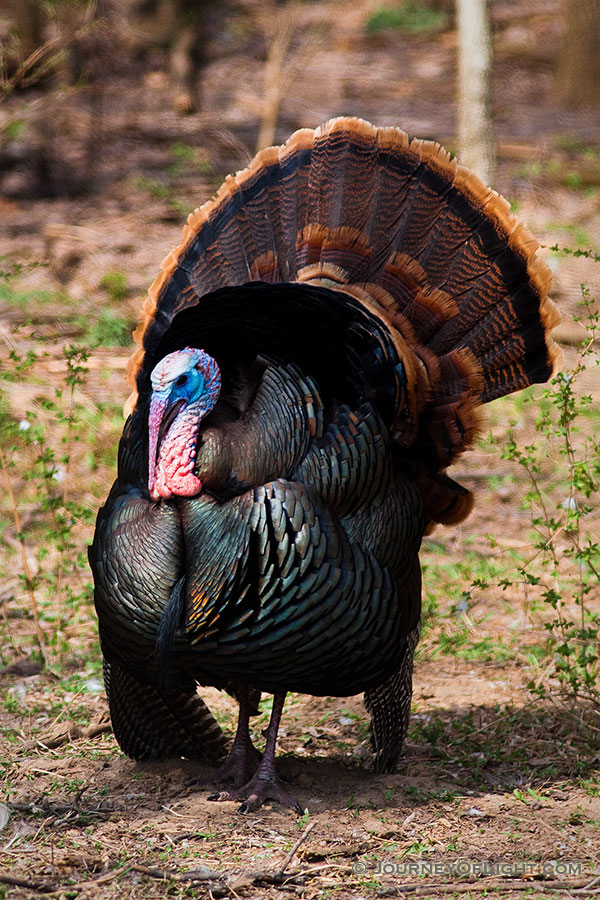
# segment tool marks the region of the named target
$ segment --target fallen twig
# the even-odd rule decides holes
[[[20,887],[24,887],[42,893],[49,893],[55,890],[55,887],[44,882],[37,882],[27,879],[3,873],[0,873],[0,883]]]
[[[117,864],[107,872],[103,872],[98,877],[68,886],[69,892],[75,894],[134,871],[151,878],[181,883],[200,882],[213,893],[222,894],[240,886],[280,885],[284,882],[288,884],[304,884],[304,879],[315,877],[323,870],[333,866],[320,866],[285,875],[285,869],[314,826],[312,822],[299,838],[279,869],[274,872],[256,872],[234,876],[226,871],[219,872],[203,867],[185,872],[154,868],[140,864]],[[497,879],[493,881],[482,875],[476,880],[400,884],[382,887],[378,892],[379,897],[391,897],[409,894],[416,896],[476,893],[499,891],[531,891],[537,888],[542,892],[594,895],[600,894],[600,887],[595,887],[600,881],[600,875],[591,879],[569,882]],[[0,883],[21,887],[44,894],[62,893],[64,886],[35,881],[8,874],[0,874]],[[349,882],[345,882],[346,889],[351,886]]]
[[[158,869],[138,864],[129,865],[129,869],[153,878],[163,880],[171,880],[179,882],[202,882],[211,881],[217,883],[222,883],[227,874],[216,872],[204,867],[199,869],[182,872]]]
[[[81,739],[91,739],[103,734],[111,732],[112,728],[110,721],[100,722],[85,728],[76,725],[68,725],[50,732],[47,736],[41,736],[34,740],[28,741],[23,744],[23,749],[28,750],[34,749],[41,746],[45,749],[55,749],[65,744]]]
[[[296,842],[286,857],[281,867],[276,874],[282,876],[295,855],[298,849],[308,836],[316,823],[312,821],[306,828]]]
[[[36,802],[28,803],[22,803],[7,801],[6,804],[9,808],[15,811],[20,812],[49,815],[58,817],[68,815],[72,812],[79,817],[98,816],[111,816],[115,811],[119,811],[122,807],[111,806],[108,808],[96,807],[82,808],[75,803],[71,804],[63,804],[53,803],[44,798]]]

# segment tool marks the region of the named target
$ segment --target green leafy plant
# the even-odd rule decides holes
[[[536,696],[545,697],[556,693],[553,684],[569,695],[597,702],[600,653],[598,630],[600,623],[600,542],[594,534],[592,524],[600,506],[600,436],[590,424],[598,420],[592,396],[579,387],[585,376],[599,364],[595,347],[599,334],[599,311],[587,288],[582,284],[581,314],[574,318],[585,328],[586,337],[580,344],[575,362],[558,373],[540,395],[528,390],[524,403],[535,401],[538,410],[535,419],[536,441],[523,442],[519,421],[512,419],[501,457],[517,464],[525,474],[529,486],[522,503],[530,514],[531,550],[512,551],[513,568],[496,578],[477,575],[462,598],[469,604],[474,592],[494,584],[506,591],[518,590],[525,597],[528,608],[541,617],[547,637],[544,653],[530,655],[530,662],[537,667],[529,686]]]
[[[531,486],[524,500],[530,510],[535,537],[535,555],[521,567],[520,574],[526,585],[537,587],[545,606],[553,612],[546,624],[554,672],[562,686],[576,694],[596,699],[598,695],[596,686],[599,670],[598,626],[600,617],[597,611],[600,594],[600,544],[586,524],[600,502],[600,436],[585,426],[592,404],[592,395],[579,391],[579,383],[586,370],[599,364],[593,348],[598,336],[599,314],[587,288],[582,285],[582,315],[576,319],[584,325],[587,335],[580,346],[577,360],[570,370],[559,372],[542,395],[536,429],[542,439],[539,443],[520,446],[516,433],[512,430],[503,456],[518,463],[526,473]],[[552,483],[541,479],[543,461],[551,456],[562,462],[564,477],[560,498],[552,488]],[[532,683],[531,688],[543,695],[546,689],[543,683]]]

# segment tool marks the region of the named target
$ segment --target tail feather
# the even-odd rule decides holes
[[[418,168],[418,160],[409,161],[406,155],[409,143],[408,136],[394,129],[381,129],[379,133],[379,147],[380,145],[378,179],[371,201],[366,231],[370,235],[374,250],[371,264],[367,277],[369,281],[379,280],[380,273],[387,263],[393,256],[397,245],[396,236],[399,232],[404,215],[411,179]],[[400,150],[400,154],[394,151],[395,146]]]
[[[361,136],[361,128],[357,120],[339,119],[330,127],[327,140],[319,140],[316,133],[311,161],[308,188],[309,200],[305,224],[318,223],[329,229],[349,227],[357,231],[363,231],[367,223],[372,191],[377,178],[378,158],[378,143],[369,140],[348,142],[349,127],[357,128],[355,135]],[[364,132],[368,137],[368,128]]]
[[[249,280],[252,261],[256,255],[255,249],[251,246],[252,230],[247,224],[245,207],[237,184],[233,178],[228,178],[217,195],[222,205],[223,212],[218,218],[218,240],[210,239],[213,226],[205,208],[198,209],[188,217],[188,223],[184,231],[184,239],[188,242],[179,262],[179,267],[189,274],[190,283],[198,297],[227,285],[242,278]]]
[[[238,176],[231,179],[235,192],[234,196],[237,208],[236,218],[247,261],[243,270],[246,274],[246,280],[251,280],[252,265],[267,254],[277,255],[277,247],[273,233],[274,229],[269,200],[269,178],[262,175],[278,165],[278,154],[264,150],[260,157],[260,163],[254,166],[255,172],[250,178],[242,180]],[[235,283],[230,279],[228,283]]]
[[[280,262],[286,259],[291,241],[285,230],[281,204],[283,185],[279,178],[272,178],[266,181],[261,191],[255,199],[251,222],[256,224],[256,233],[262,236],[259,241],[262,251],[252,265],[252,279],[273,283],[287,280],[287,276],[280,270]],[[261,154],[262,164],[270,171],[280,173],[278,148],[270,148]]]
[[[278,255],[278,264],[279,280],[286,282],[295,280],[295,274],[297,269],[296,250],[297,236],[302,230],[308,218],[307,211],[309,200],[308,188],[309,178],[309,166],[315,134],[307,128],[297,132],[279,151],[280,157],[279,169],[272,172],[273,181],[280,180],[280,197],[282,232],[284,243],[283,255]]]

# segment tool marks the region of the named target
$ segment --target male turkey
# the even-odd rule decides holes
[[[557,352],[548,335],[558,316],[547,295],[551,274],[536,254],[537,245],[510,213],[507,203],[434,143],[408,139],[402,131],[347,118],[295,133],[284,146],[263,150],[245,171],[228,178],[216,196],[189,217],[181,245],[167,257],[147,299],[132,369],[136,387],[119,450],[118,477],[99,517],[91,553],[106,686],[115,735],[124,752],[136,759],[218,756],[225,749],[222,732],[196,691],[197,684],[226,689],[240,700],[239,731],[217,778],[233,777],[234,787],[211,798],[243,800],[240,810],[256,809],[268,797],[301,809],[279,784],[273,767],[276,737],[286,691],[343,696],[363,692],[371,718],[376,771],[391,771],[397,762],[408,723],[412,685],[412,658],[420,634],[421,580],[418,553],[423,533],[434,523],[457,523],[469,513],[473,498],[444,471],[477,435],[478,405],[551,376]],[[262,690],[275,695],[263,758],[251,744],[247,724]]]

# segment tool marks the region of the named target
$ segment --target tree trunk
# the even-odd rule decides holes
[[[470,168],[485,182],[493,184],[496,174],[496,155],[494,133],[491,112],[491,93],[492,47],[487,0],[457,0],[458,54],[458,141],[460,162]]]
[[[581,105],[600,105],[600,0],[568,0],[565,11],[566,27],[557,72],[557,86],[562,99],[572,104]]]

